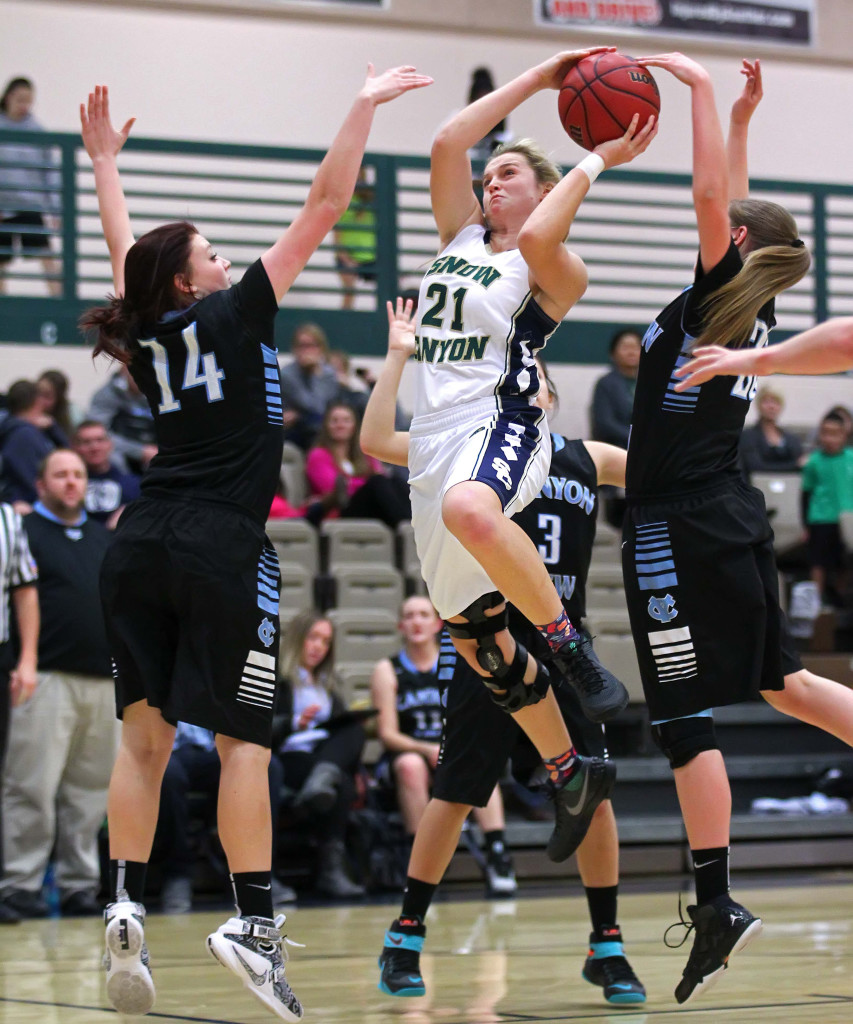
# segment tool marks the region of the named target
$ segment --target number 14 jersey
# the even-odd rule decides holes
[[[542,311],[530,292],[528,268],[518,249],[492,254],[487,243],[487,230],[481,225],[471,225],[463,229],[431,263],[420,286],[415,355],[417,378],[414,407],[415,419],[495,395],[500,409],[502,399],[533,399],[540,385],[534,359],[558,325]]]

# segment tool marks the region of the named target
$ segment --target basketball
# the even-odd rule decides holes
[[[660,97],[656,82],[648,69],[640,65],[631,57],[615,52],[608,52],[585,57],[569,70],[560,89],[558,103],[559,116],[565,131],[574,141],[587,150],[593,150],[597,145],[620,137],[628,128],[634,115],[639,114],[638,128],[642,127],[651,115],[659,115]]]

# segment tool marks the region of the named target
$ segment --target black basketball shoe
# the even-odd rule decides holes
[[[755,917],[744,907],[734,902],[728,894],[724,894],[707,903],[687,907],[690,923],[684,920],[679,906],[681,920],[671,927],[685,926],[687,931],[681,943],[674,944],[668,943],[665,932],[664,941],[671,948],[678,948],[687,938],[691,930],[695,930],[694,943],[681,980],[675,990],[675,998],[679,1004],[685,1003],[714,984],[727,967],[731,956],[743,950],[751,941],[759,936],[763,927],[761,919]]]
[[[555,807],[555,826],[547,845],[547,854],[552,861],[561,862],[568,858],[578,847],[587,833],[593,814],[600,803],[610,796],[616,777],[616,767],[612,762],[596,757],[583,757],[578,754],[575,769],[567,781],[560,787],[549,786]]]
[[[634,972],[625,955],[621,932],[617,926],[605,930],[602,936],[598,936],[593,932],[590,936],[590,948],[582,972],[583,979],[602,988],[605,999],[610,1003],[617,1004],[641,1003],[646,1001],[646,990]]]
[[[425,939],[426,927],[417,920],[396,919],[385,934],[384,945],[378,961],[381,971],[378,989],[391,996],[412,997],[423,996],[425,992],[424,980],[421,974],[419,960]]]
[[[592,722],[600,723],[609,720],[625,708],[629,701],[629,695],[624,685],[602,665],[593,649],[591,636],[584,630],[580,630],[577,637],[569,640],[544,659],[554,665],[560,675],[575,691],[584,713]]]

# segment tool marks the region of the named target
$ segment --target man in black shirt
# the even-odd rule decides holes
[[[105,813],[107,785],[117,745],[110,661],[100,603],[98,580],[110,534],[86,515],[83,505],[87,480],[83,460],[71,450],[58,449],[44,460],[36,482],[39,500],[24,523],[31,550],[39,568],[38,591],[42,617],[38,649],[39,681],[32,699],[13,711],[8,761],[2,789],[6,814],[6,876],[1,884],[4,902],[26,917],[47,916],[47,906],[41,894],[42,882],[52,851],[63,914],[100,914],[101,908],[95,899],[100,877],[96,837]]]

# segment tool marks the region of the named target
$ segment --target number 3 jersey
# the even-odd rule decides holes
[[[547,479],[538,496],[513,518],[537,547],[570,620],[577,625],[585,613],[585,590],[597,524],[597,469],[583,442],[552,434],[552,456]],[[531,627],[510,604],[511,629],[515,624],[526,631]]]
[[[261,523],[266,520],[279,477],[283,439],[281,388],[274,336],[274,318],[279,308],[264,266],[259,260],[249,266],[239,284],[207,296],[190,307],[164,318],[152,333],[142,335],[129,368],[134,380],[146,397],[153,412],[158,451],[142,480],[142,496],[168,496],[203,499],[240,506]]]
[[[415,739],[439,743],[442,731],[442,704],[438,678],[438,663],[431,671],[419,671],[405,652],[401,651],[390,660],[397,679],[396,705],[400,732]]]
[[[492,254],[487,245],[487,230],[480,224],[465,227],[431,263],[420,286],[415,355],[417,379],[414,408],[416,418],[488,397],[533,399],[540,388],[534,358],[558,325],[542,311],[530,292],[528,268],[518,249]]]
[[[716,266],[706,273],[698,260],[694,283],[665,308],[645,332],[635,393],[627,460],[626,487],[629,499],[640,502],[676,497],[701,490],[725,480],[742,478],[737,463],[738,444],[744,421],[756,391],[755,378],[718,377],[684,392],[676,392],[674,371],[689,360],[693,340],[702,333],[703,302],[740,272],[744,263],[734,243]],[[766,344],[769,331],[775,324],[773,300],[761,309],[747,345],[760,348]]]

